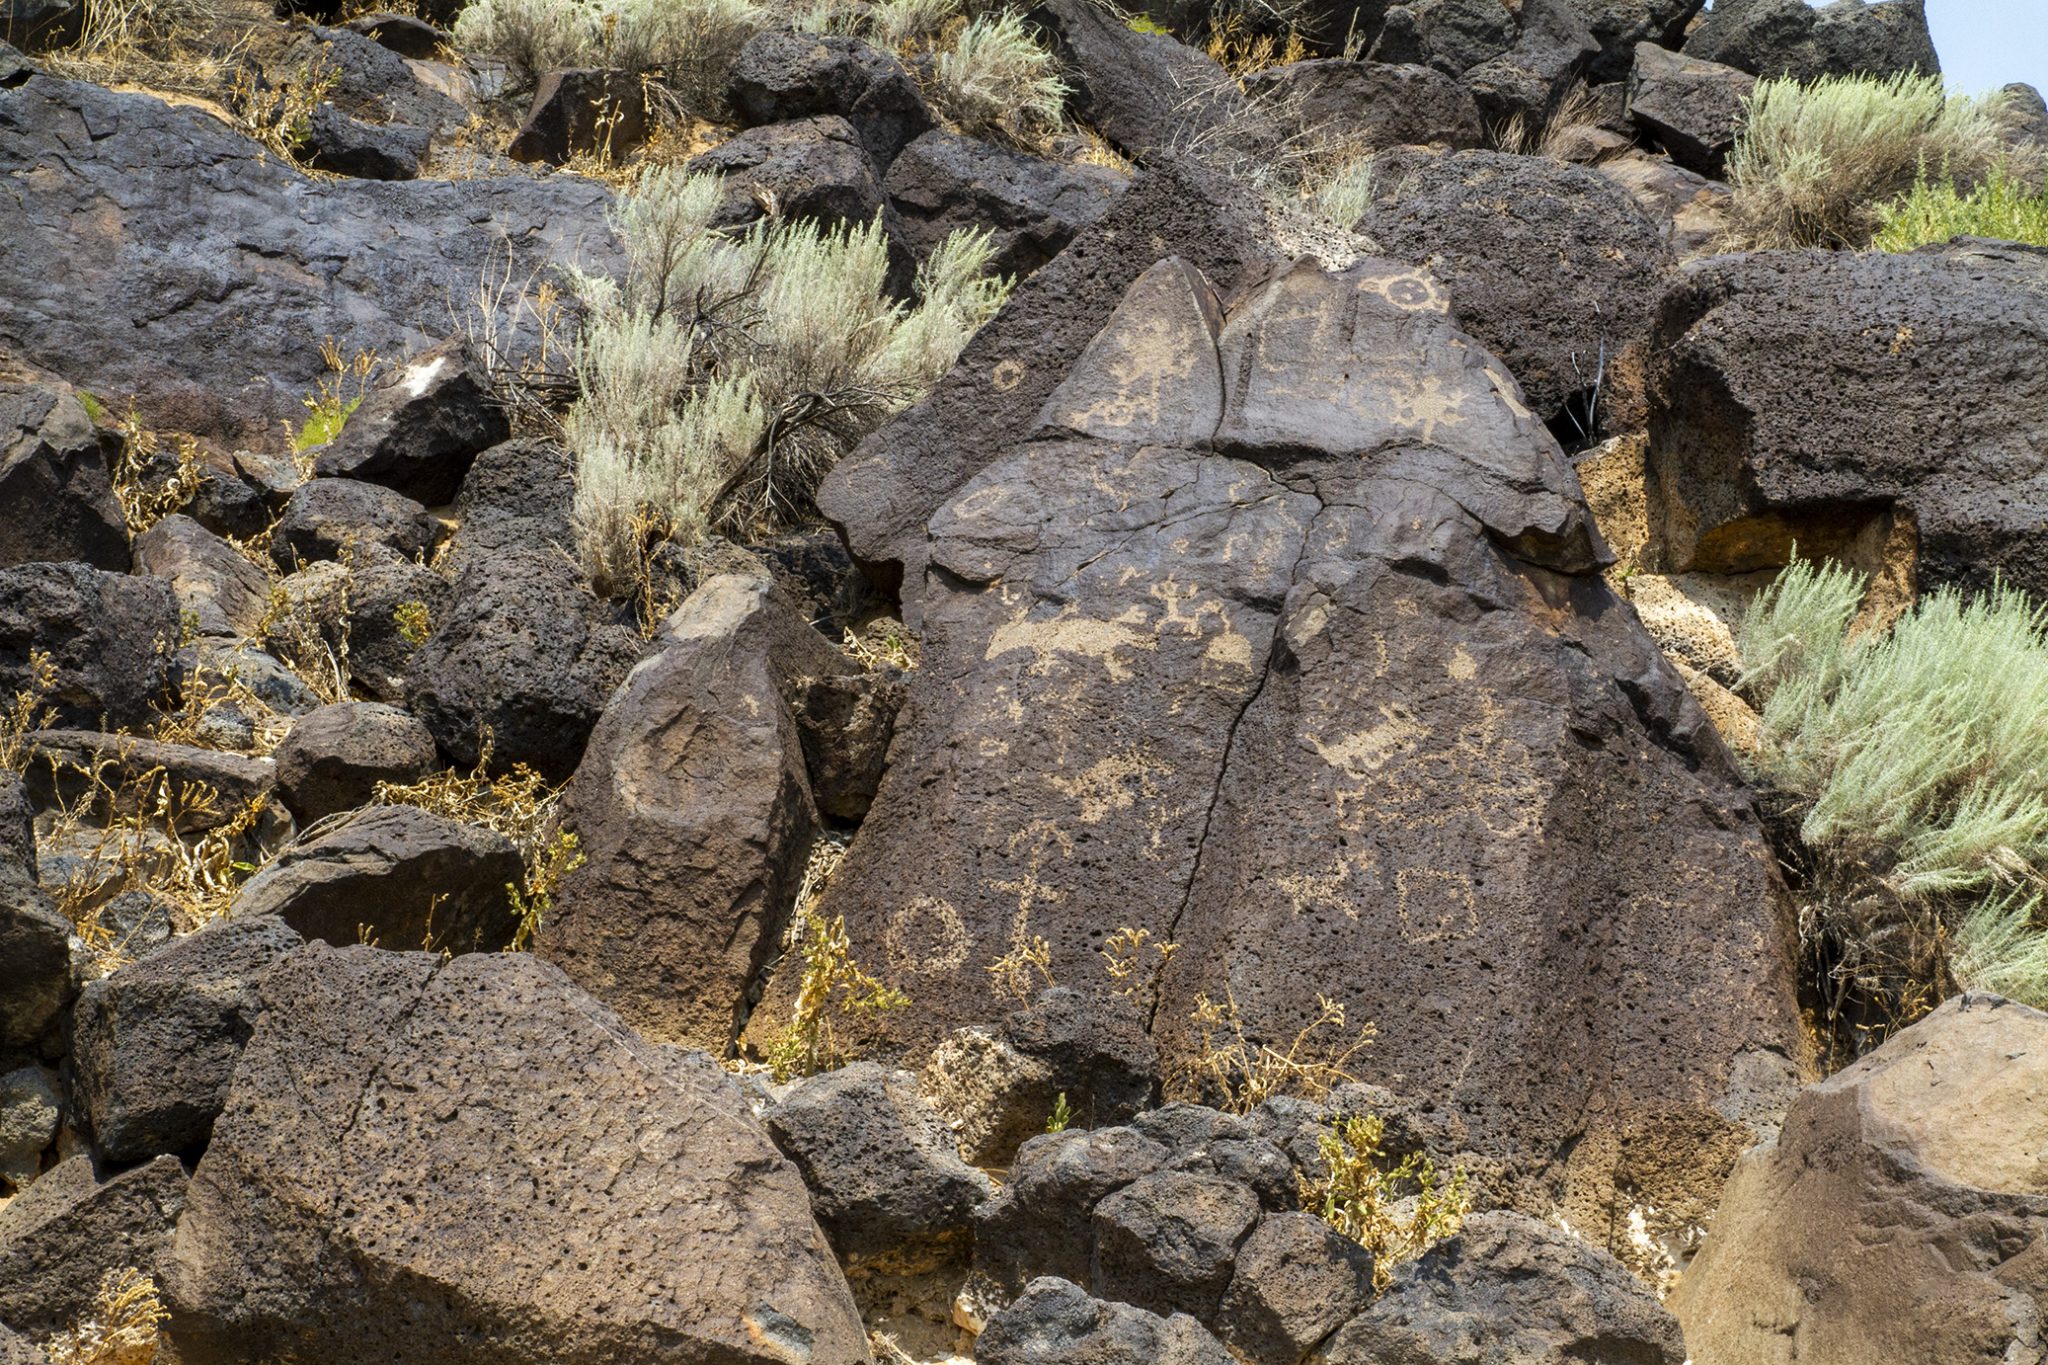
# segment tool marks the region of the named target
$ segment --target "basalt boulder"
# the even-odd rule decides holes
[[[894,57],[854,37],[769,30],[750,39],[741,50],[730,74],[730,104],[747,127],[826,115],[841,117],[853,127],[879,174],[887,172],[901,149],[936,123],[909,71]]]
[[[206,111],[39,74],[0,90],[0,175],[36,188],[0,201],[0,348],[123,406],[131,394],[150,427],[274,450],[306,417],[302,402],[330,373],[321,342],[330,335],[342,354],[407,355],[439,340],[424,329],[446,330],[450,301],[472,297],[487,272],[522,280],[547,263],[579,260],[601,270],[616,263],[603,186],[577,177],[391,181],[312,179]],[[332,57],[395,62],[390,80],[419,84],[402,58],[351,33],[322,46]],[[515,322],[506,338],[518,353],[533,342],[532,328]],[[377,93],[365,67],[365,97]]]
[[[892,163],[883,186],[895,211],[901,240],[922,260],[953,231],[986,229],[994,233],[989,271],[1022,278],[1047,263],[1077,235],[1106,213],[1126,187],[1129,177],[1105,167],[1057,164],[951,132],[932,130],[912,141]]]
[[[171,677],[167,659],[182,635],[179,611],[169,585],[160,580],[109,573],[76,562],[27,564],[0,570],[0,693],[41,692],[34,676],[36,658],[45,655],[54,673],[53,684],[41,699],[59,725],[141,727],[151,717],[151,704],[163,698]]]
[[[1300,131],[1319,145],[1333,144],[1359,151],[1406,145],[1434,145],[1457,149],[1483,146],[1486,138],[1479,108],[1470,91],[1452,76],[1425,65],[1323,58],[1290,63],[1248,75],[1245,89],[1256,98],[1271,100]]]
[[[705,1057],[648,1044],[549,965],[524,954],[427,955],[309,946],[283,960],[263,985],[264,1007],[193,1183],[164,1280],[176,1358],[192,1365],[289,1358],[316,1365],[412,1358],[505,1365],[612,1365],[666,1358],[752,1365],[869,1361],[865,1333],[794,1168],[779,1156],[736,1085]]]
[[[653,656],[632,671],[606,709],[564,797],[564,820],[577,831],[585,861],[565,877],[536,949],[649,1037],[723,1051],[744,1021],[760,974],[776,951],[818,823],[796,707],[804,680],[859,672],[759,577],[720,575],[703,583],[664,625]]]
[[[1399,0],[1387,6],[1367,54],[1374,61],[1428,65],[1457,78],[1471,90],[1488,124],[1499,125],[1516,116],[1537,124],[1547,119],[1578,77],[1603,48],[1568,0],[1525,0],[1510,6],[1495,0]]]
[[[1634,67],[1629,80],[1628,116],[1635,125],[1662,146],[1679,165],[1703,175],[1718,176],[1746,121],[1747,101],[1757,81],[1750,74],[1646,43],[1636,48]]]
[[[2048,496],[2048,441],[2048,260],[2033,251],[1988,244],[1913,253],[1768,252],[1698,261],[1675,279],[1657,307],[1651,345],[1648,476],[1652,541],[1669,571],[1732,573],[1781,567],[1793,553],[1861,562],[1860,545],[1879,521],[1917,526],[1917,571],[1922,584],[1988,588],[1995,578],[2038,595],[2048,588],[2048,531],[2035,511]]]
[[[507,439],[510,423],[492,392],[490,378],[477,358],[460,344],[444,344],[393,368],[365,397],[338,434],[319,454],[313,469],[322,478],[352,479],[380,485],[430,507],[451,501],[478,453]]]
[[[136,571],[168,582],[176,596],[181,615],[192,622],[199,637],[246,638],[256,634],[270,605],[271,581],[262,568],[192,518],[175,513],[164,518],[135,539],[134,552]]]
[[[1576,1365],[1588,1361],[1635,1365],[1683,1365],[1689,1358],[1679,1324],[1658,1302],[1653,1292],[1610,1255],[1549,1223],[1512,1213],[1488,1213],[1471,1217],[1457,1236],[1433,1247],[1416,1260],[1397,1268],[1385,1293],[1330,1340],[1322,1356],[1331,1365],[1429,1365],[1448,1360],[1512,1362],[1516,1365]]]
[[[749,129],[690,160],[690,173],[715,173],[724,178],[724,196],[711,224],[717,227],[737,227],[774,214],[815,221],[827,227],[867,226],[885,205],[880,179],[853,126],[834,114]]]
[[[1600,83],[1625,79],[1631,68],[1634,54],[1645,43],[1676,49],[1683,40],[1690,22],[1702,9],[1704,0],[1571,0],[1572,7],[1584,17],[1601,50],[1588,67],[1589,78]]]
[[[216,922],[84,987],[73,1015],[75,1091],[96,1151],[105,1159],[126,1162],[191,1151],[204,1143],[226,1098],[236,1061],[260,1013],[260,985],[274,965],[301,942],[299,935],[274,918],[248,917]]]
[[[919,405],[866,440],[838,464],[819,486],[818,505],[841,530],[854,557],[878,587],[919,583],[930,559],[926,523],[994,454],[989,444],[959,439],[964,430],[1009,433],[1030,427],[1045,400],[1133,282],[1163,254],[1177,254],[1229,286],[1271,261],[1276,253],[1262,216],[1233,185],[1191,164],[1178,163],[1140,175],[1106,214],[1018,288],[1004,308],[969,341],[957,364]],[[905,624],[917,628],[923,597],[913,590],[904,595]]]
[[[1196,1003],[1232,998],[1250,1036],[1285,1043],[1321,1016],[1324,995],[1379,1033],[1353,1065],[1396,1094],[1432,1097],[1495,1200],[1608,1226],[1618,1185],[1681,1218],[1705,1213],[1729,1164],[1773,1122],[1804,1064],[1779,887],[1745,786],[1686,687],[1597,572],[1608,558],[1563,455],[1504,367],[1454,325],[1442,285],[1413,267],[1371,260],[1334,275],[1305,262],[1278,272],[1228,310],[1190,265],[1167,260],[1144,274],[1033,419],[955,427],[954,440],[988,461],[928,517],[903,606],[922,623],[922,651],[883,790],[823,896],[822,914],[845,917],[854,957],[918,1002],[864,1026],[861,1045],[912,1060],[991,1013],[986,968],[1042,938],[1055,980],[1107,993],[1099,949],[1119,926],[1181,945],[1138,993],[1168,1072],[1203,1048]],[[785,1017],[796,981],[781,972],[756,1017]]]
[[[0,384],[0,567],[32,562],[79,561],[120,573],[131,566],[127,523],[111,485],[110,468],[119,451],[117,440],[99,431],[79,399],[59,389],[32,385]]]
[[[1592,435],[1599,415],[1588,411],[1592,395],[1620,355],[1646,338],[1660,280],[1672,261],[1662,233],[1626,193],[1594,169],[1485,150],[1442,156],[1400,154],[1387,158],[1377,182],[1384,187],[1357,227],[1391,256],[1429,270],[1448,291],[1451,314],[1460,326],[1492,350],[1515,376],[1531,409],[1573,440]]]
[[[1233,1356],[1194,1320],[1182,1314],[1164,1318],[1126,1304],[1094,1298],[1070,1281],[1050,1276],[1032,1282],[1027,1292],[991,1319],[977,1342],[976,1359],[983,1365],[1232,1365]]]
[[[1804,0],[1719,0],[1685,41],[1687,55],[1740,69],[1765,78],[1789,77],[1807,83],[1824,76],[1864,75],[1886,77],[1910,71],[1939,76],[1940,68],[1928,27],[1924,0],[1837,0],[1817,7]]]
[[[1744,1157],[1730,1181],[1706,1243],[1671,1299],[1696,1358],[1709,1361],[1839,1364],[1888,1356],[1976,1365],[2024,1358],[2043,1349],[2040,1306],[2048,1300],[2048,1270],[2041,1253],[2048,1230],[2048,1192],[2038,1159],[2048,1132],[2040,1097],[2048,1080],[2048,1015],[1981,993],[1953,999],[1852,1066],[1801,1094],[1776,1141]]]
[[[58,1164],[0,1210],[0,1322],[35,1336],[50,1337],[82,1320],[90,1311],[102,1277],[127,1268],[160,1277],[187,1191],[187,1174],[176,1158],[165,1156],[118,1173],[96,1171],[92,1157],[80,1154]]]

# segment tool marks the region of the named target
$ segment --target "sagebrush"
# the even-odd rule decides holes
[[[717,177],[660,169],[621,201],[614,220],[629,263],[622,278],[574,276],[586,319],[576,350],[578,396],[564,421],[564,437],[576,457],[575,521],[584,561],[601,592],[631,595],[649,527],[687,542],[719,530],[747,537],[807,518],[817,482],[845,450],[922,394],[948,369],[967,339],[1007,298],[1008,282],[986,274],[993,247],[987,232],[955,232],[917,271],[914,306],[887,294],[888,242],[879,222],[836,229],[771,217],[735,233],[710,227],[724,188]]]
[[[724,108],[726,75],[747,40],[776,20],[772,7],[752,0],[474,0],[458,16],[453,36],[463,49],[500,56],[532,78],[553,70],[597,66],[642,73],[659,72],[663,84],[689,113],[714,116]]]
[[[1930,594],[1887,631],[1852,631],[1865,581],[1851,570],[1801,561],[1793,563],[1751,608],[1739,635],[1747,672],[1739,686],[1760,704],[1760,744],[1752,760],[1755,775],[1780,799],[1803,854],[1813,931],[1826,937],[1837,983],[1874,997],[1902,1017],[1959,988],[1991,989],[2036,1006],[2048,1006],[2048,954],[2041,929],[2042,891],[2048,887],[2048,614],[2027,596],[2004,585],[1969,597],[1948,587]]]
[[[1882,223],[1882,206],[1911,190],[1917,178],[1929,174],[1971,185],[2012,154],[2004,134],[2012,100],[2003,91],[1975,98],[1947,95],[1938,77],[1903,74],[1887,78],[1829,77],[1804,85],[1792,80],[1762,80],[1749,98],[1746,123],[1729,159],[1730,205],[1737,244],[1754,248],[1867,247]]]

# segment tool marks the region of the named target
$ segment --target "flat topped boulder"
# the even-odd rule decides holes
[[[521,953],[453,958],[314,945],[285,958],[263,986],[265,1007],[193,1182],[165,1281],[176,1358],[190,1365],[291,1358],[311,1365],[403,1359],[521,1365],[616,1365],[661,1360],[773,1365],[867,1362],[866,1336],[797,1173],[776,1151],[735,1085],[704,1057],[646,1043],[549,965]]]
[[[1059,984],[1106,994],[1100,947],[1119,926],[1182,945],[1165,970],[1135,983],[1168,1074],[1203,1047],[1189,1017],[1199,997],[1235,997],[1251,1036],[1285,1046],[1331,996],[1380,1031],[1359,1076],[1439,1103],[1497,1198],[1608,1216],[1616,1178],[1636,1179],[1651,1204],[1705,1212],[1724,1171],[1786,1097],[1802,1056],[1772,864],[1726,752],[1656,647],[1594,572],[1607,558],[1564,457],[1504,367],[1450,321],[1443,290],[1423,271],[1375,260],[1332,275],[1306,263],[1281,271],[1226,312],[1201,274],[1172,259],[1147,271],[1053,389],[1030,427],[955,433],[996,453],[926,523],[928,572],[904,586],[925,646],[882,790],[821,908],[846,917],[856,959],[907,991],[915,1007],[879,1018],[869,1046],[919,1059],[952,1029],[993,1017],[986,967],[1043,937]],[[755,1018],[786,1019],[794,974],[783,972]]]

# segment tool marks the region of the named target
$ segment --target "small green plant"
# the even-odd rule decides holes
[[[1443,1177],[1428,1154],[1412,1153],[1390,1165],[1384,1150],[1385,1120],[1369,1114],[1339,1116],[1317,1140],[1324,1171],[1298,1176],[1302,1206],[1316,1213],[1330,1226],[1372,1252],[1375,1289],[1386,1290],[1396,1265],[1419,1256],[1434,1244],[1457,1233],[1471,1207],[1468,1174],[1460,1167]]]
[[[1838,988],[1877,1002],[1890,1019],[1901,1023],[1958,988],[1994,989],[2029,1004],[2048,1005],[2048,955],[2041,916],[2048,860],[2048,621],[2043,608],[2007,586],[1971,598],[1946,587],[1926,597],[1887,631],[1851,631],[1864,586],[1861,576],[1840,567],[1796,561],[1754,603],[1738,636],[1747,672],[1738,687],[1760,705],[1760,743],[1751,764],[1772,795],[1806,887],[1809,938],[1824,943]]]
[[[431,634],[430,614],[426,602],[416,599],[400,602],[394,609],[393,620],[401,639],[414,648],[424,644]]]
[[[868,973],[854,960],[843,915],[827,921],[809,907],[795,915],[785,939],[786,948],[803,963],[791,1025],[770,1044],[766,1059],[776,1082],[812,1075],[842,1064],[851,1059],[835,1035],[834,1019],[851,1014],[876,1014],[907,1008],[910,1002],[906,994]]]
[[[104,427],[110,425],[110,414],[104,403],[88,390],[79,389],[77,396],[89,419],[97,427]]]
[[[374,351],[358,350],[351,356],[345,356],[333,337],[329,336],[322,341],[321,354],[328,371],[318,382],[315,392],[301,401],[310,415],[292,437],[293,451],[302,455],[337,438],[367,394],[378,364]]]
[[[1141,34],[1153,36],[1172,37],[1171,31],[1148,16],[1141,14],[1135,14],[1126,19],[1126,25],[1131,31]]]
[[[1904,194],[1928,171],[1962,182],[1974,182],[2011,153],[2002,134],[2011,98],[2001,92],[1975,99],[1946,95],[1938,77],[1903,74],[1888,78],[1827,77],[1806,86],[1791,80],[1760,81],[1749,100],[1746,125],[1728,162],[1736,239],[1751,248],[1866,247],[1881,225],[1880,207]]]
[[[1059,1133],[1064,1131],[1072,1124],[1073,1114],[1070,1106],[1067,1092],[1061,1091],[1057,1096],[1053,1109],[1048,1118],[1045,1130],[1048,1133]]]
[[[1972,189],[1962,190],[1951,180],[1930,180],[1923,170],[1908,196],[1878,209],[1882,224],[1872,244],[1882,251],[1901,252],[1963,236],[1981,237],[2048,247],[2048,192],[2031,192],[2001,165]]]

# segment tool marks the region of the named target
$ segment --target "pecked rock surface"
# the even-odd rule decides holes
[[[2040,1315],[2048,1284],[2042,1252],[2048,1228],[2048,1188],[2039,1159],[2048,1135],[2048,1015],[1980,993],[1951,1000],[1862,1060],[1799,1096],[1777,1140],[1752,1152],[1736,1167],[1708,1240],[1671,1299],[1696,1359],[1730,1365],[1845,1365],[1898,1354],[1959,1365],[2039,1359],[2048,1343]]]
[[[988,461],[930,515],[904,606],[923,621],[924,653],[884,786],[822,909],[846,917],[856,956],[904,987],[917,1007],[882,1018],[874,1046],[922,1057],[951,1029],[985,1017],[988,963],[1041,935],[1062,984],[1108,990],[1097,949],[1121,925],[1181,946],[1143,996],[1167,1071],[1201,1046],[1187,1022],[1198,998],[1233,996],[1253,1037],[1284,1043],[1317,1017],[1319,990],[1380,1030],[1359,1074],[1400,1094],[1432,1097],[1496,1198],[1592,1211],[1621,1179],[1657,1208],[1705,1212],[1720,1178],[1799,1072],[1801,1053],[1772,869],[1746,796],[1706,720],[1635,619],[1594,574],[1606,557],[1571,473],[1504,369],[1450,322],[1441,289],[1424,273],[1379,260],[1327,275],[1306,262],[1281,271],[1229,312],[1191,266],[1173,259],[1147,270],[1045,404],[1029,440],[979,443]],[[777,978],[767,1006],[785,1018],[791,982]]]
[[[472,295],[488,268],[520,280],[550,260],[605,263],[614,249],[603,217],[609,193],[581,178],[386,182],[311,179],[200,109],[38,74],[0,90],[0,182],[12,186],[0,208],[0,350],[93,391],[114,406],[132,394],[153,427],[269,447],[305,415],[300,401],[326,372],[319,348],[330,334],[345,355],[365,348],[395,359],[423,348],[451,328],[450,301]]]
[[[703,1058],[647,1044],[548,965],[522,954],[480,954],[445,962],[425,954],[312,946],[283,960],[264,985],[265,1012],[243,1056],[210,1146],[196,1169],[166,1276],[172,1346],[185,1365],[289,1358],[311,1364],[402,1360],[583,1365],[669,1360],[771,1365],[866,1362],[865,1334],[796,1171],[779,1156],[732,1083]]]

